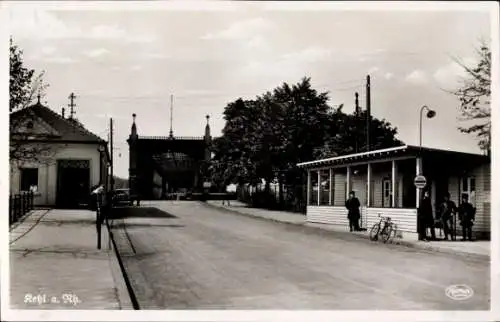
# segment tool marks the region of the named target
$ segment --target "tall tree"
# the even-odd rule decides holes
[[[365,129],[366,111],[362,111],[358,114],[344,114],[340,108],[331,114],[331,129],[323,147],[316,151],[315,158],[324,158],[366,151],[366,134]],[[396,137],[398,132],[397,127],[393,127],[389,122],[384,119],[377,119],[372,116],[370,123],[371,138],[370,149],[374,150],[393,147],[405,144]]]
[[[9,96],[9,113],[26,107],[33,103],[37,95],[44,96],[48,85],[43,82],[44,70],[37,75],[35,75],[35,70],[25,67],[23,59],[23,52],[13,41],[10,37],[10,55],[9,59],[10,65]]]
[[[39,95],[43,97],[48,86],[43,81],[44,71],[35,76],[35,70],[25,67],[23,59],[23,52],[18,46],[14,44],[12,38],[10,40],[10,80],[9,84],[10,140],[10,161],[19,165],[26,162],[48,162],[55,151],[55,147],[49,144],[29,142],[34,135],[33,130],[24,126],[27,122],[31,114],[24,109],[34,102],[35,97]]]
[[[479,146],[483,151],[490,152],[491,140],[491,109],[490,105],[491,101],[491,51],[488,45],[484,41],[476,51],[478,59],[476,67],[468,67],[462,60],[454,59],[466,72],[466,76],[462,81],[461,86],[453,94],[459,97],[461,118],[464,122],[464,126],[460,126],[459,130],[464,133],[476,134]]]

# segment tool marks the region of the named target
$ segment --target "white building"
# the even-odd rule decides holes
[[[108,169],[110,165],[110,159],[106,141],[85,129],[83,125],[75,119],[64,117],[64,110],[61,116],[39,102],[34,105],[10,114],[10,167],[10,195],[31,190],[35,192],[34,205],[55,206],[67,208],[74,208],[88,204],[90,189],[97,184],[103,184],[109,189]]]
[[[361,227],[369,229],[378,219],[378,214],[391,217],[403,233],[417,233],[417,211],[421,191],[414,186],[414,179],[417,174],[423,174],[427,180],[427,184],[434,207],[442,201],[447,191],[452,199],[458,206],[461,194],[467,194],[471,203],[476,209],[476,219],[473,231],[475,235],[489,238],[490,233],[491,173],[490,160],[489,156],[426,148],[405,145],[398,147],[348,155],[301,163],[297,165],[308,170],[307,221],[348,226],[347,211],[345,207],[345,201],[350,191],[354,191],[361,204]],[[461,227],[457,225],[457,233],[461,236]]]

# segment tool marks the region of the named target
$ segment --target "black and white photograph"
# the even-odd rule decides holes
[[[4,104],[5,153],[1,186],[5,213],[2,249],[2,320],[130,320],[222,321],[257,320],[375,319],[453,321],[490,321],[500,318],[494,304],[498,294],[498,202],[493,199],[496,141],[492,124],[492,106],[499,106],[499,4],[495,2],[472,2],[210,1],[5,1],[0,4],[2,32],[2,96]]]

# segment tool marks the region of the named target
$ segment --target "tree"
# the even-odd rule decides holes
[[[44,70],[37,75],[35,75],[35,70],[24,66],[23,57],[23,51],[18,46],[14,44],[12,38],[10,38],[10,65],[9,98],[9,112],[13,112],[25,108],[34,102],[34,100],[37,95],[44,96],[48,85],[43,82]]]
[[[366,131],[366,111],[362,111],[358,114],[344,114],[341,107],[331,114],[332,116],[331,127],[329,132],[330,134],[326,141],[324,146],[317,150],[315,154],[315,158],[324,158],[367,151]],[[372,116],[370,120],[370,128],[371,134],[370,150],[375,150],[404,145],[404,143],[395,137],[398,132],[396,127],[394,127],[384,119],[377,119]]]
[[[491,109],[490,105],[491,101],[491,51],[488,45],[483,42],[480,47],[476,51],[478,58],[478,64],[474,67],[469,67],[462,61],[458,59],[454,59],[464,70],[467,76],[463,79],[460,88],[452,93],[460,99],[460,106],[461,120],[467,124],[460,126],[459,130],[464,133],[476,134],[479,146],[483,151],[490,152],[491,140]]]
[[[363,133],[365,112],[358,115],[347,115],[342,112],[342,105],[338,108],[331,108],[328,104],[328,92],[320,93],[312,88],[310,78],[303,78],[299,83],[291,85],[284,83],[273,90],[251,100],[239,99],[227,105],[224,112],[225,124],[222,137],[215,141],[213,146],[215,154],[210,167],[213,180],[221,185],[249,183],[253,185],[265,181],[265,192],[269,192],[271,181],[279,182],[281,193],[287,187],[287,200],[300,200],[304,195],[303,187],[306,179],[304,171],[295,164],[321,157],[329,157],[341,154],[353,153],[357,143],[360,150],[364,148],[366,139]],[[397,130],[384,120],[372,119],[372,136],[374,143],[372,148],[384,148],[403,144],[395,138]],[[284,199],[280,192],[280,202]]]
[[[9,84],[10,96],[9,104],[10,120],[10,161],[20,164],[27,162],[47,162],[53,154],[55,147],[50,144],[41,142],[33,143],[31,138],[35,135],[29,129],[23,128],[30,115],[29,111],[25,111],[26,107],[33,103],[35,96],[43,97],[48,86],[43,81],[44,71],[35,76],[35,71],[24,66],[22,50],[14,44],[12,38],[10,40],[10,80]]]

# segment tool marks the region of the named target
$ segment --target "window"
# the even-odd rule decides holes
[[[21,185],[20,190],[23,191],[32,191],[36,192],[38,189],[38,169],[36,168],[22,168],[21,171]]]
[[[461,185],[460,189],[461,195],[468,195],[468,199],[470,203],[474,206],[475,206],[476,186],[475,177],[463,177],[461,181]]]
[[[383,189],[382,207],[391,207],[392,205],[392,181],[389,179],[385,179],[383,180],[383,184],[382,191]]]

